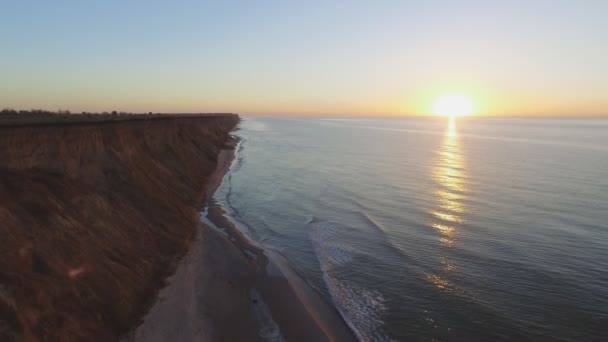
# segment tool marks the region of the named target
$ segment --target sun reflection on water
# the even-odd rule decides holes
[[[454,118],[450,118],[449,124],[443,138],[442,144],[437,152],[438,158],[432,173],[432,177],[437,189],[434,193],[436,205],[430,212],[433,218],[430,225],[439,235],[438,239],[442,246],[449,248],[453,248],[459,229],[459,225],[465,221],[466,208],[463,201],[466,193],[464,165]],[[450,284],[446,276],[456,269],[456,264],[445,256],[440,256],[442,267],[443,275],[428,274],[427,279],[438,288],[444,290],[448,289]]]
[[[462,202],[464,195],[465,188],[464,179],[463,163],[458,142],[458,137],[454,118],[450,118],[449,126],[446,132],[441,146],[438,152],[439,158],[433,173],[433,179],[439,189],[435,192],[436,196],[437,208],[431,212],[437,220],[432,225],[443,237],[453,240],[457,232],[454,223],[462,223],[464,219],[465,208]]]

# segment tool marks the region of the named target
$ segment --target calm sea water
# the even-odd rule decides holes
[[[275,119],[245,118],[238,134],[242,139],[236,162],[221,188],[222,202],[255,240],[287,257],[298,271],[337,308],[361,340],[377,341],[400,340],[608,340],[608,120],[538,119],[460,119],[451,124],[448,119],[381,119],[367,120]]]

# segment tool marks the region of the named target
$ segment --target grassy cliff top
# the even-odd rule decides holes
[[[22,110],[4,109],[0,111],[0,126],[16,126],[39,125],[65,124],[74,123],[97,123],[121,121],[138,120],[170,119],[180,117],[196,117],[226,115],[235,115],[237,114],[225,113],[146,113],[108,112],[94,113],[90,112],[72,113],[69,111],[59,111],[55,112],[44,110]]]

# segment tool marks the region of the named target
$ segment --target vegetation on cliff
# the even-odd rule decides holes
[[[34,341],[115,340],[140,319],[179,257],[184,254],[196,231],[199,209],[208,192],[207,181],[215,168],[219,151],[229,147],[230,131],[238,124],[239,116],[227,114],[204,116],[163,116],[147,120],[139,116],[133,120],[102,120],[107,124],[87,123],[42,125],[30,118],[32,125],[0,125],[0,233],[3,237],[0,242],[0,340],[21,340]],[[56,114],[40,113],[47,116]]]
[[[162,120],[179,117],[222,116],[231,114],[221,113],[187,114],[174,113],[176,114],[148,113],[141,114],[119,111],[113,111],[109,112],[105,111],[100,113],[90,112],[73,113],[68,110],[59,110],[55,112],[41,109],[19,110],[5,108],[0,111],[0,126],[30,125],[37,124],[61,124],[74,123],[97,122],[132,121],[133,120],[151,120],[158,119]]]

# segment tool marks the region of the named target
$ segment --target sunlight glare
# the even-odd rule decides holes
[[[443,116],[452,117],[456,117],[469,115],[473,113],[474,109],[473,103],[468,97],[461,95],[446,95],[437,99],[432,106],[432,110],[433,114]]]

